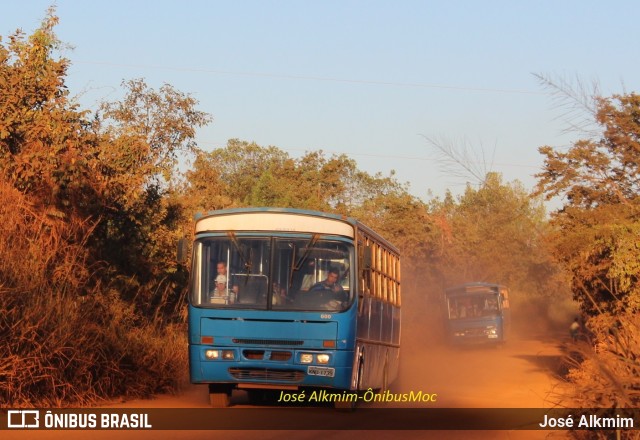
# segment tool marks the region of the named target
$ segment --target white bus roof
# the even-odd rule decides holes
[[[315,233],[344,236],[355,240],[356,231],[361,230],[374,239],[386,244],[386,247],[399,255],[399,250],[373,230],[352,217],[318,211],[289,208],[265,207],[253,207],[251,208],[239,208],[211,211],[205,214],[196,214],[195,219],[195,233],[227,231],[258,232],[288,232]]]
[[[195,233],[221,231],[255,231],[316,233],[345,236],[351,238],[355,237],[356,222],[346,217],[311,211],[271,208],[244,208],[215,211],[210,212],[196,219]]]

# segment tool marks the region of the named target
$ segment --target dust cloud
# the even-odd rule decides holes
[[[444,330],[445,321],[441,298],[443,286],[425,285],[416,274],[404,273],[402,302],[403,316],[400,371],[397,380],[391,385],[391,390],[398,393],[419,392],[438,393],[437,401],[426,404],[412,404],[407,406],[428,406],[452,408],[544,408],[553,406],[562,399],[558,374],[562,369],[562,345],[568,337],[568,327],[575,313],[570,304],[557,308],[549,306],[549,301],[514,298],[512,289],[512,332],[509,340],[503,346],[485,345],[462,347],[451,346],[446,342]]]

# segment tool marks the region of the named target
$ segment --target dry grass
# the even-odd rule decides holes
[[[638,408],[640,404],[640,316],[633,312],[626,312],[615,316],[604,314],[590,319],[588,323],[591,336],[570,346],[567,355],[568,372],[567,379],[571,386],[572,393],[564,397],[573,402],[572,406],[586,408]],[[578,438],[603,438],[640,439],[640,433],[633,431],[616,432],[596,431],[588,432],[575,433]]]
[[[117,396],[142,396],[174,390],[185,376],[187,369],[185,333],[180,326],[162,324],[163,318],[158,315],[144,317],[95,275],[100,268],[88,266],[85,240],[91,232],[91,224],[77,219],[71,219],[34,207],[21,193],[0,181],[0,264],[0,407],[20,407],[86,405]]]
[[[568,375],[569,380],[576,385],[575,401],[584,407],[603,407],[636,408],[640,405],[640,317],[637,313],[627,312],[614,317],[606,315],[591,318],[589,325],[593,335],[591,340],[578,342],[574,347],[576,355],[568,359],[573,363]]]

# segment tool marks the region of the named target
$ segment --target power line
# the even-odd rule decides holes
[[[71,64],[77,64],[144,69],[153,69],[183,72],[223,75],[255,77],[282,79],[288,79],[308,81],[315,81],[349,83],[357,84],[421,88],[427,88],[464,91],[516,94],[543,95],[550,95],[550,93],[527,90],[457,86],[440,84],[371,80],[327,77],[257,72],[236,71],[200,68],[167,66],[142,64],[131,64],[87,61],[76,61]]]
[[[344,154],[348,156],[361,157],[367,157],[383,159],[393,159],[419,161],[427,161],[434,162],[438,160],[431,157],[419,156],[411,156],[367,153],[358,153],[339,151],[334,150],[320,149],[323,152],[331,154]],[[492,162],[493,166],[510,167],[539,169],[542,167],[538,165],[534,165],[511,163],[506,163]],[[227,147],[225,143],[203,140],[197,140],[197,144],[205,144],[213,147],[219,149]],[[286,152],[303,152],[314,151],[309,149],[289,147],[290,148],[278,147],[277,148]]]

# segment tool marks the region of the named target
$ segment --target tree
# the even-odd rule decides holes
[[[406,186],[399,183],[395,178],[393,172],[387,177],[377,174],[373,176],[358,169],[356,162],[344,155],[333,155],[327,158],[322,151],[311,151],[296,159],[275,147],[261,147],[255,144],[234,139],[229,141],[226,148],[198,154],[193,169],[186,173],[185,197],[195,209],[204,210],[243,206],[275,206],[317,210],[353,216],[361,220],[397,244],[407,256],[423,256],[427,241],[425,234],[429,227],[424,204],[409,194]]]
[[[124,82],[126,93],[123,101],[103,103],[95,117],[96,121],[93,128],[100,140],[94,149],[91,164],[98,206],[102,220],[92,237],[92,243],[98,256],[116,266],[120,272],[136,275],[144,282],[163,277],[175,270],[173,244],[181,233],[181,217],[186,214],[179,201],[166,197],[175,182],[177,160],[180,154],[190,154],[196,151],[194,140],[196,128],[210,121],[208,114],[196,110],[197,100],[165,84],[158,90],[148,87],[143,79]]]
[[[123,85],[127,93],[122,101],[102,103],[97,119],[101,121],[101,133],[110,140],[119,140],[124,151],[117,150],[120,155],[120,169],[112,170],[116,172],[123,171],[143,176],[144,183],[151,185],[171,181],[174,175],[179,153],[191,154],[195,152],[195,132],[197,128],[210,122],[210,117],[206,113],[196,110],[197,101],[192,97],[176,90],[166,83],[157,91],[149,87],[143,79],[125,81]]]
[[[86,151],[95,143],[95,136],[89,129],[90,123],[85,119],[86,113],[79,111],[76,105],[69,100],[69,93],[65,85],[65,78],[68,66],[67,59],[54,59],[53,52],[62,45],[53,31],[58,19],[51,8],[39,29],[26,39],[21,30],[10,36],[8,46],[0,45],[0,169],[13,183],[15,187],[26,193],[35,195],[42,204],[61,210],[69,210],[70,206],[83,200],[84,183],[88,172]]]
[[[488,173],[479,189],[468,185],[463,195],[456,198],[449,194],[442,200],[434,200],[429,204],[428,215],[433,226],[429,236],[432,246],[430,262],[434,281],[441,285],[452,285],[474,281],[498,282],[509,286],[519,301],[533,300],[540,297],[547,298],[552,294],[564,290],[566,285],[564,275],[557,268],[547,244],[547,225],[544,208],[539,198],[532,198],[519,181],[504,183],[498,173]]]
[[[124,104],[106,104],[98,115],[83,111],[70,99],[64,82],[69,62],[54,56],[61,44],[52,30],[58,20],[52,8],[38,30],[26,39],[20,30],[10,37],[8,46],[0,45],[0,216],[5,227],[0,235],[0,246],[4,251],[0,274],[0,359],[0,400],[14,406],[83,404],[118,395],[146,395],[175,386],[185,369],[184,334],[169,323],[181,319],[172,306],[178,305],[185,279],[175,276],[174,239],[182,213],[179,201],[169,198],[176,153],[193,148],[194,128],[207,120],[205,115],[194,110],[195,101],[165,85],[159,93],[147,88],[141,80],[128,83],[130,89]]]
[[[605,98],[594,92],[591,96],[575,92],[566,86],[544,81],[562,96],[569,99],[571,108],[584,109],[599,129],[585,132],[586,138],[578,140],[567,151],[557,151],[547,145],[538,149],[545,157],[545,167],[539,175],[538,192],[548,198],[561,197],[564,205],[552,215],[551,224],[555,231],[551,241],[556,259],[570,272],[572,293],[586,316],[589,343],[579,343],[572,346],[567,358],[572,361],[567,378],[574,388],[570,399],[582,407],[597,407],[636,408],[640,400],[639,388],[640,358],[639,347],[640,267],[638,256],[640,249],[640,179],[640,96],[634,93]],[[577,127],[586,126],[584,116]]]
[[[629,308],[637,310],[640,303],[638,281],[640,274],[636,251],[640,248],[640,116],[640,96],[635,94],[615,95],[610,98],[598,98],[595,119],[602,128],[602,136],[598,139],[585,139],[577,141],[567,152],[557,151],[547,146],[539,148],[545,158],[544,171],[538,175],[539,181],[538,191],[546,195],[547,199],[558,196],[563,197],[566,203],[553,217],[553,223],[558,230],[555,241],[555,251],[558,258],[573,274],[573,290],[575,298],[579,300],[584,311],[590,314]]]
[[[186,173],[188,187],[184,190],[199,201],[195,203],[206,210],[234,206],[278,206],[341,212],[345,214],[349,207],[363,200],[363,193],[372,188],[362,189],[367,180],[366,174],[359,171],[355,162],[344,155],[337,155],[327,158],[322,151],[309,152],[297,159],[292,158],[285,152],[273,146],[262,147],[254,143],[231,139],[225,148],[215,150],[209,153],[200,152],[194,163],[194,169]]]

